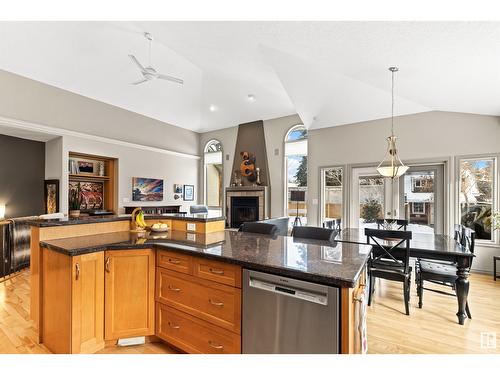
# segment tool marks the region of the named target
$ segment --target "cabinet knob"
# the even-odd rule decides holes
[[[169,263],[176,264],[180,264],[180,260],[176,259],[172,259],[170,258],[168,259]]]
[[[168,288],[170,290],[177,293],[181,291],[181,289],[179,288],[177,288],[171,285],[169,285]]]
[[[105,268],[106,272],[108,272],[109,274],[110,270],[110,257],[109,257],[107,258],[106,259],[105,264]]]
[[[209,339],[208,343],[211,347],[218,350],[222,350],[223,349],[223,345],[217,344],[215,343],[210,340]]]
[[[176,325],[170,322],[168,322],[168,325],[173,329],[180,329],[180,326],[178,325]]]
[[[214,274],[220,275],[224,274],[224,270],[209,268],[209,271]]]
[[[213,305],[219,307],[223,307],[224,305],[224,303],[222,302],[213,301],[212,299],[209,299],[209,302]]]

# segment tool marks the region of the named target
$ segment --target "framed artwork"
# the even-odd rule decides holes
[[[94,167],[94,163],[89,161],[79,160],[77,161],[78,167],[79,174],[80,173],[94,174],[95,172]]]
[[[104,183],[100,181],[70,181],[69,186],[69,190],[77,189],[79,183],[80,187],[80,191],[82,199],[80,210],[100,210],[104,208]]]
[[[183,186],[180,184],[174,184],[174,193],[177,194],[182,194],[183,192]]]
[[[159,179],[143,178],[133,177],[132,182],[132,201],[163,201],[163,179]]]
[[[183,186],[184,196],[184,201],[193,201],[194,199],[194,185],[185,185]]]
[[[59,212],[59,179],[52,179],[50,180],[45,180],[44,185],[45,207],[45,213],[50,214]]]

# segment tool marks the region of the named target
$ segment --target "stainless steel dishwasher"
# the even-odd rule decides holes
[[[302,353],[339,353],[339,289],[322,285],[244,269],[243,274],[243,308],[242,353],[281,353],[285,354]]]

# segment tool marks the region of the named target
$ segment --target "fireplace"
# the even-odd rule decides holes
[[[259,220],[259,197],[233,196],[231,199],[231,218],[230,227],[234,228],[238,228],[243,222],[250,222]]]

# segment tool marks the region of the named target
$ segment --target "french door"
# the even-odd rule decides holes
[[[394,180],[380,176],[374,167],[352,168],[352,174],[351,187],[350,227],[376,227],[376,219],[390,218],[407,219],[409,223],[408,230],[416,232],[443,234],[444,220],[444,164],[434,164],[432,165],[412,165],[404,175]]]

